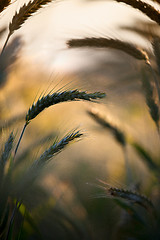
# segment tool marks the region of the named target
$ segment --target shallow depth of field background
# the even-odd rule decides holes
[[[152,121],[147,109],[141,86],[140,75],[140,69],[144,64],[119,51],[99,49],[68,49],[66,43],[70,38],[97,37],[102,37],[106,36],[129,41],[138,44],[151,52],[151,45],[146,39],[131,31],[126,31],[121,28],[127,26],[138,26],[144,28],[143,22],[152,23],[146,17],[126,6],[110,1],[65,0],[52,3],[42,9],[26,22],[21,29],[15,32],[10,40],[8,45],[12,44],[16,51],[12,62],[1,77],[0,94],[0,126],[9,125],[1,133],[1,138],[3,142],[13,128],[17,140],[24,124],[23,117],[31,104],[42,92],[47,93],[52,89],[80,89],[90,91],[101,91],[106,93],[107,97],[97,103],[80,102],[64,103],[51,107],[40,114],[30,125],[26,131],[19,149],[18,155],[23,154],[27,149],[27,155],[23,156],[22,168],[27,167],[53,140],[55,136],[63,137],[67,133],[76,128],[82,129],[84,136],[79,142],[72,144],[60,154],[56,156],[45,171],[44,175],[40,177],[38,183],[50,196],[50,202],[58,205],[72,217],[79,219],[82,229],[84,229],[85,222],[91,222],[89,231],[97,239],[106,239],[112,236],[114,231],[112,227],[119,221],[115,217],[120,210],[108,199],[95,199],[91,197],[96,188],[86,183],[95,183],[97,178],[101,179],[116,186],[125,186],[124,178],[125,174],[123,151],[110,132],[102,128],[88,115],[87,110],[94,109],[99,111],[114,124],[125,132],[129,141],[137,141],[145,147],[157,158],[159,153],[159,140],[155,125]],[[152,183],[152,175],[128,143],[127,152],[133,178],[143,186],[143,193],[149,194]],[[2,27],[8,25],[14,12],[26,1],[17,0],[1,15]],[[8,49],[4,64],[8,64],[12,51]],[[6,30],[0,40],[0,46],[2,47],[7,34]],[[14,118],[18,118],[14,124],[9,123]],[[47,140],[43,143],[45,136]],[[111,207],[113,212],[109,211]]]

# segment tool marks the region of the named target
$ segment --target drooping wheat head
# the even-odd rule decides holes
[[[106,48],[111,48],[116,49],[122,51],[139,60],[143,60],[147,62],[149,61],[148,56],[146,52],[130,43],[122,41],[117,39],[107,38],[84,38],[82,39],[72,39],[67,42],[67,44],[70,48],[81,47],[87,47]]]
[[[88,93],[85,91],[80,91],[76,89],[74,90],[60,92],[56,92],[50,95],[50,94],[47,95],[41,98],[35,103],[31,106],[26,115],[26,123],[28,123],[33,119],[46,108],[47,108],[53,105],[57,104],[61,102],[72,101],[83,100],[92,101],[92,100],[104,98],[106,96],[105,93],[97,92],[92,93]]]

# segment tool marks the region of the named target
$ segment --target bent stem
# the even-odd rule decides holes
[[[19,139],[16,147],[14,155],[14,160],[18,149],[23,136],[26,128],[28,124],[28,122],[26,122],[23,128]]]

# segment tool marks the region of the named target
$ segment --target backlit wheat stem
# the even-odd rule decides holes
[[[124,3],[131,6],[132,7],[139,10],[146,15],[152,20],[159,24],[160,26],[160,12],[157,10],[151,5],[145,2],[138,0],[115,0],[115,1]]]

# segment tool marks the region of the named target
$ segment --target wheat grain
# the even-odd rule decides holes
[[[85,91],[79,91],[76,89],[77,90],[58,92],[56,92],[50,95],[50,94],[47,95],[41,98],[35,103],[31,106],[27,114],[26,115],[26,123],[29,123],[30,120],[35,118],[38,114],[44,110],[44,109],[61,102],[71,101],[84,100],[91,101],[95,99],[98,99],[103,98],[106,96],[105,93],[96,92],[94,93],[88,93]]]
[[[87,47],[106,48],[111,48],[123,51],[124,52],[139,60],[144,60],[147,62],[149,61],[147,53],[141,49],[127,42],[121,41],[117,39],[107,38],[85,38],[83,39],[72,39],[67,42],[67,44],[70,48],[77,47]]]
[[[139,10],[146,15],[152,20],[159,24],[160,26],[160,12],[157,10],[151,5],[145,2],[138,0],[115,0],[115,1],[124,3],[131,6],[132,7]]]

